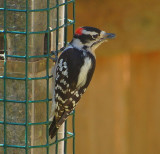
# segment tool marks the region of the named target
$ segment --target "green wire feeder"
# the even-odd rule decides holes
[[[4,48],[3,59],[0,59],[0,134],[0,154],[51,154],[58,154],[58,147],[60,142],[64,140],[64,154],[68,154],[68,149],[72,149],[72,153],[75,154],[75,112],[71,113],[72,121],[72,132],[67,132],[67,120],[65,124],[65,134],[63,139],[50,140],[48,133],[50,123],[49,118],[50,105],[52,104],[52,97],[50,89],[52,75],[50,73],[50,68],[53,67],[50,63],[51,56],[56,55],[52,60],[56,61],[58,52],[62,52],[63,48],[59,50],[59,32],[61,28],[64,28],[64,46],[67,45],[68,26],[72,28],[74,34],[75,28],[75,0],[45,0],[40,3],[36,1],[26,0],[16,1],[18,0],[0,0],[0,32],[3,39]],[[50,33],[53,32],[56,36],[53,43],[56,50],[54,52],[50,52]],[[45,34],[47,34],[47,53],[43,54],[44,38],[43,40]],[[60,10],[64,7],[64,24],[60,24]],[[68,139],[72,140],[72,147],[68,148]],[[72,19],[68,19],[68,11],[72,12]],[[74,9],[68,9],[70,5]],[[49,30],[51,26],[53,29]]]

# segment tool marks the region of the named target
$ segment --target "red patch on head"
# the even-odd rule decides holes
[[[82,32],[83,28],[79,27],[81,28],[78,28],[75,32],[75,34],[80,35],[82,35]]]

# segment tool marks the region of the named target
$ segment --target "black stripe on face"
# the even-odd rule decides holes
[[[81,39],[79,40],[84,44],[89,42],[92,41],[96,40],[96,39],[99,35],[98,34],[94,35],[93,36],[88,34],[86,35],[87,34],[84,34],[80,35],[74,35],[74,39],[75,38]]]
[[[75,35],[74,38],[76,38],[80,39],[80,41],[84,44],[93,40],[92,36],[91,35],[87,35],[81,34],[83,35]]]

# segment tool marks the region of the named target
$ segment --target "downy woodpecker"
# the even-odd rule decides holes
[[[89,27],[85,26],[87,27],[81,27],[77,29],[72,40],[69,44],[63,51],[58,59],[58,60],[55,66],[54,81],[54,100],[56,105],[52,124],[50,125],[49,132],[50,137],[53,138],[56,134],[57,131],[70,114],[73,111],[81,97],[86,90],[90,82],[94,72],[96,63],[95,50],[98,46],[107,40],[115,37],[115,34],[105,32],[93,27]]]

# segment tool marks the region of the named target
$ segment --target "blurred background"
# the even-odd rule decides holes
[[[83,26],[93,26],[106,31],[114,33],[117,35],[116,39],[110,41],[102,45],[97,50],[97,62],[96,71],[89,87],[79,104],[76,110],[76,153],[79,154],[160,154],[160,17],[160,0],[123,0],[119,1],[115,0],[76,0],[76,27]]]

